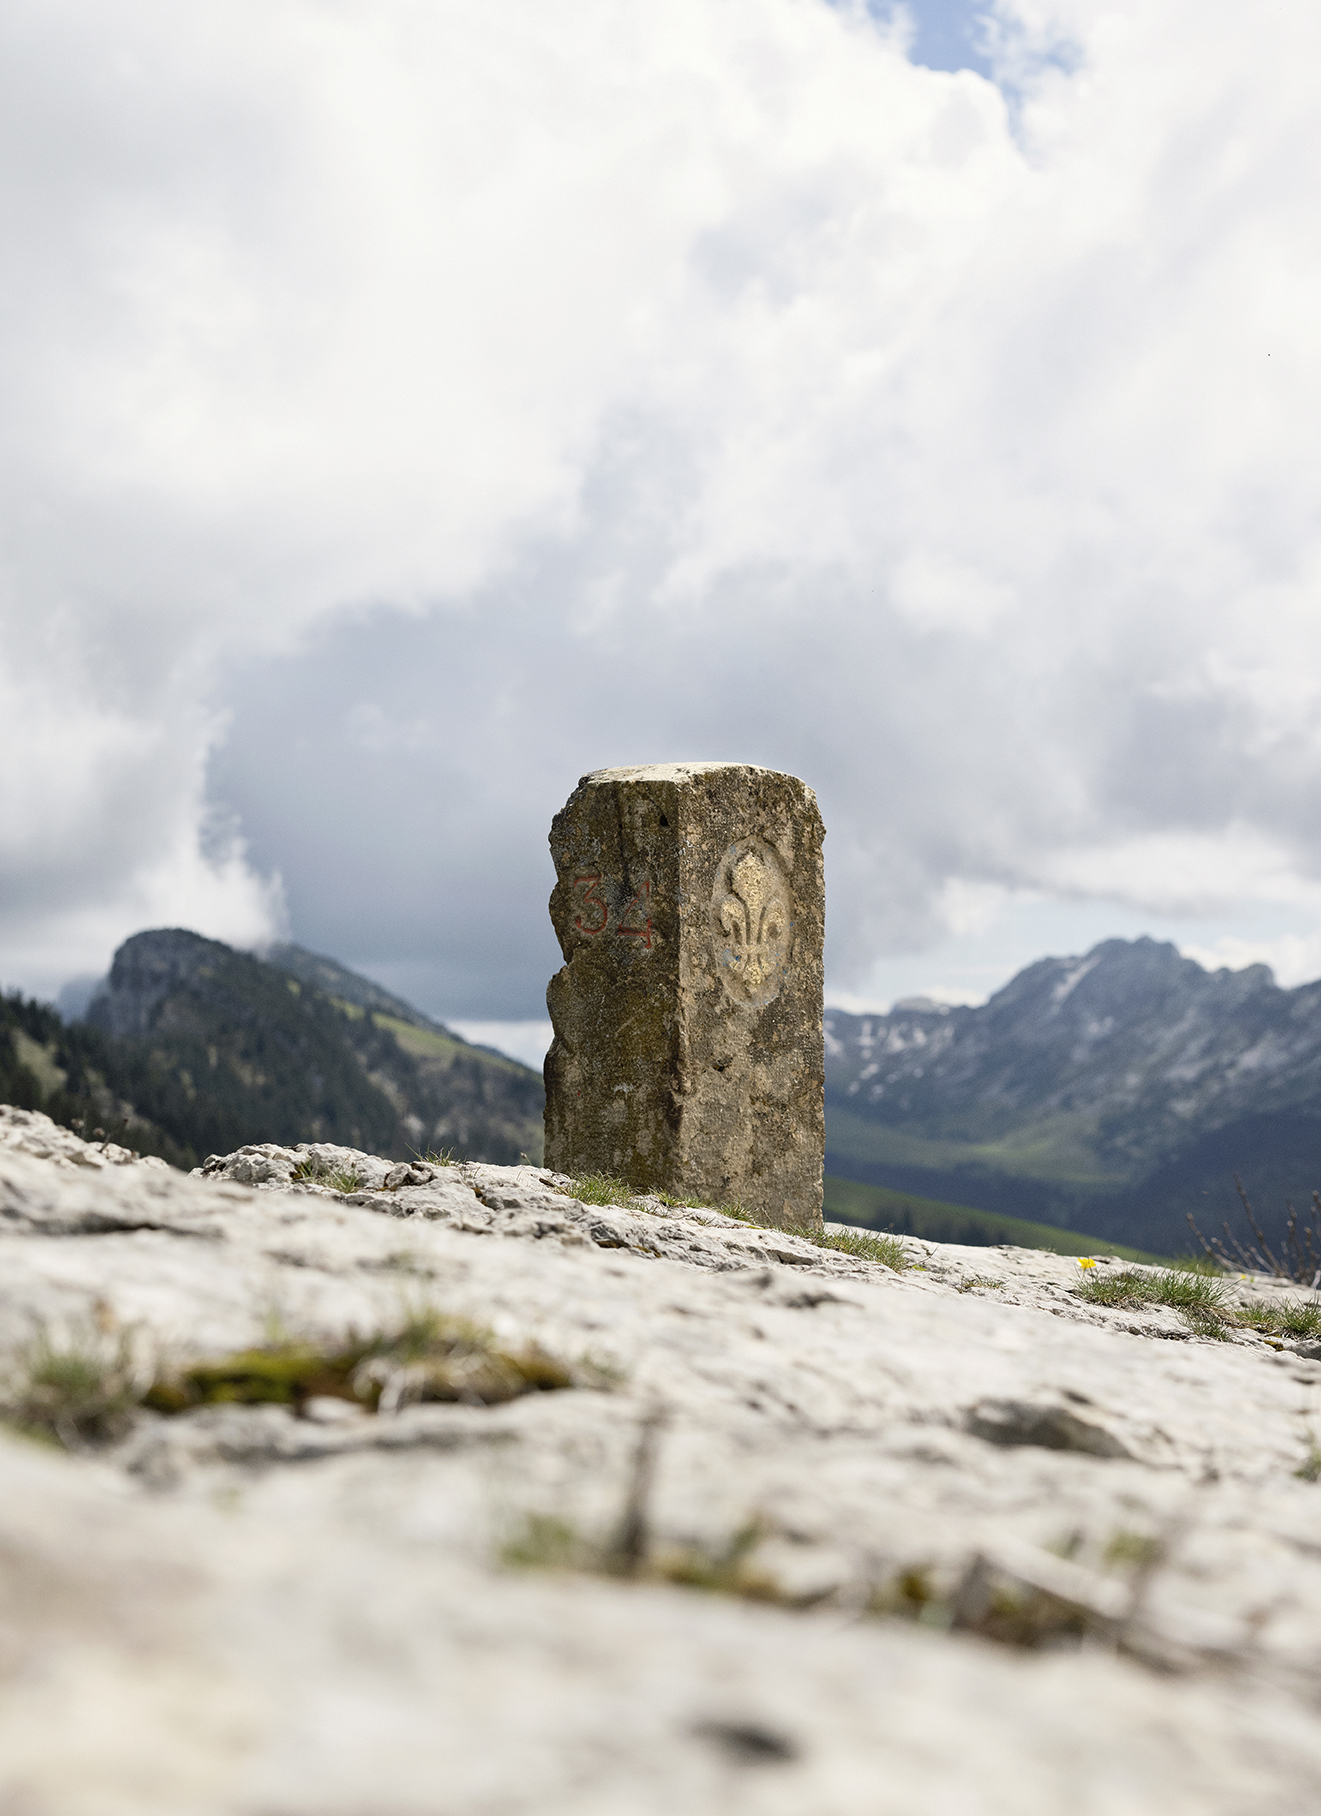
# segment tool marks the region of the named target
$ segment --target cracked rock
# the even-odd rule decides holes
[[[0,1393],[11,1421],[32,1419],[52,1381],[119,1383],[129,1409],[100,1430],[63,1422],[68,1449],[0,1430],[0,1807],[32,1816],[467,1816],[721,1816],[734,1806],[760,1816],[872,1816],[880,1793],[891,1816],[971,1809],[984,1816],[1247,1816],[1321,1808],[1320,1365],[1253,1339],[1168,1341],[1168,1322],[1083,1301],[1075,1262],[1035,1251],[997,1250],[994,1294],[960,1290],[986,1273],[987,1251],[907,1241],[904,1272],[705,1210],[579,1202],[571,1181],[542,1169],[459,1164],[390,1184],[400,1164],[345,1149],[248,1148],[189,1175],[131,1160],[84,1164],[75,1137],[31,1113],[0,1112]],[[312,1390],[300,1406],[235,1402],[133,1412],[133,1396],[185,1366],[288,1343],[322,1354],[351,1338],[430,1325],[545,1360],[553,1387],[495,1404],[434,1401],[383,1413]]]

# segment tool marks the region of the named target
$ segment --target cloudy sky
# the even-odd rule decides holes
[[[557,953],[546,916],[548,819],[585,770],[620,763],[727,757],[793,770],[816,786],[827,825],[831,1000],[870,1007],[919,991],[977,1000],[1030,959],[1148,930],[1213,963],[1271,962],[1285,983],[1321,975],[1321,11],[1312,0],[929,0],[906,10],[809,0],[424,0],[4,0],[0,36],[0,982],[50,996],[142,926],[181,924],[243,944],[282,933],[361,967],[461,1024],[537,1023]]]

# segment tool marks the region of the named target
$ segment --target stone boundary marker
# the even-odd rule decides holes
[[[547,988],[554,1037],[546,1063],[546,1165],[572,1175],[601,1173],[710,1204],[740,1204],[782,1227],[820,1227],[824,1152],[823,945],[824,922],[823,827],[813,791],[795,777],[749,764],[688,763],[597,771],[583,778],[553,822],[549,840],[558,875],[549,910],[566,962]]]

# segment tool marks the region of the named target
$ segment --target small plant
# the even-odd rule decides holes
[[[1076,1649],[1094,1623],[1088,1610],[999,1571],[987,1558],[975,1557],[958,1581],[937,1582],[929,1565],[908,1566],[873,1588],[866,1603],[866,1612],[875,1616],[904,1619],[944,1632],[969,1634],[1019,1650]]]
[[[1078,1296],[1091,1303],[1115,1309],[1160,1304],[1175,1310],[1204,1335],[1220,1335],[1222,1325],[1233,1321],[1233,1311],[1226,1305],[1224,1284],[1220,1279],[1175,1269],[1164,1269],[1147,1272],[1126,1269],[1117,1271],[1091,1272],[1074,1290]]]
[[[1032,1586],[1009,1580],[992,1580],[981,1599],[964,1613],[962,1589],[953,1607],[950,1630],[975,1634],[984,1639],[1020,1650],[1071,1650],[1079,1647],[1093,1623],[1087,1610]]]
[[[948,1628],[950,1616],[949,1595],[940,1591],[933,1580],[930,1565],[908,1565],[886,1581],[871,1588],[864,1611],[875,1616],[905,1619],[942,1630]]]
[[[563,1570],[582,1568],[590,1550],[571,1523],[555,1515],[533,1513],[526,1516],[518,1528],[500,1547],[499,1558],[506,1567],[522,1569]]]
[[[341,1194],[348,1194],[359,1190],[364,1183],[364,1177],[355,1166],[336,1166],[319,1157],[309,1156],[296,1164],[291,1176],[294,1181],[321,1184]]]
[[[1286,1201],[1288,1214],[1284,1241],[1279,1256],[1272,1249],[1264,1233],[1239,1175],[1233,1174],[1234,1182],[1253,1240],[1245,1246],[1232,1233],[1226,1220],[1222,1225],[1224,1238],[1205,1238],[1190,1213],[1187,1222],[1208,1259],[1224,1270],[1264,1273],[1316,1288],[1321,1284],[1321,1193],[1314,1191],[1305,1220],[1300,1220],[1292,1201]]]
[[[1321,1479],[1321,1449],[1313,1435],[1309,1441],[1309,1453],[1303,1462],[1293,1473],[1296,1478],[1311,1483]]]
[[[804,1232],[816,1246],[844,1253],[860,1259],[884,1266],[896,1272],[902,1272],[912,1265],[901,1240],[891,1235],[880,1235],[861,1230]]]
[[[1143,1572],[1148,1571],[1163,1559],[1166,1549],[1160,1540],[1150,1535],[1120,1527],[1112,1534],[1102,1554],[1102,1562],[1107,1568]]]
[[[755,1522],[739,1530],[725,1545],[713,1547],[692,1546],[676,1547],[634,1559],[622,1554],[617,1541],[590,1538],[562,1516],[535,1511],[525,1516],[499,1547],[498,1560],[508,1568],[563,1571],[664,1583],[750,1600],[782,1602],[786,1599],[774,1578],[754,1566],[750,1556],[763,1535],[761,1526]]]
[[[1306,1302],[1285,1303],[1278,1306],[1255,1303],[1238,1308],[1236,1315],[1238,1321],[1264,1335],[1285,1338],[1304,1338],[1321,1336],[1321,1304]]]
[[[17,1375],[3,1409],[8,1422],[33,1435],[52,1438],[74,1452],[111,1442],[125,1434],[146,1384],[135,1367],[128,1333],[83,1332],[60,1344],[44,1330],[19,1359]]]
[[[731,1220],[740,1222],[751,1227],[776,1227],[769,1224],[765,1218],[759,1216],[751,1209],[740,1201],[706,1207]]]
[[[697,1209],[712,1208],[704,1204],[696,1198],[675,1196],[666,1191],[658,1190],[650,1195],[665,1207],[675,1209]]]
[[[761,1522],[753,1521],[737,1531],[725,1545],[716,1548],[688,1547],[660,1553],[650,1564],[648,1574],[654,1579],[717,1594],[731,1595],[743,1599],[784,1604],[787,1598],[774,1577],[753,1565],[752,1555],[765,1533]]]
[[[422,1163],[442,1167],[449,1167],[457,1164],[453,1147],[444,1148],[438,1151],[428,1146],[425,1153],[416,1155],[416,1159]]]
[[[572,1195],[584,1204],[626,1207],[632,1203],[637,1195],[632,1187],[621,1179],[603,1174],[591,1174],[574,1179],[572,1183]]]

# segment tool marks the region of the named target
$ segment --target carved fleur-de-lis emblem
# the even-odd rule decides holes
[[[722,956],[726,985],[735,996],[747,1002],[766,1002],[777,994],[787,955],[790,922],[785,882],[771,853],[747,848],[722,867],[726,893],[718,900],[717,922],[729,943]]]

